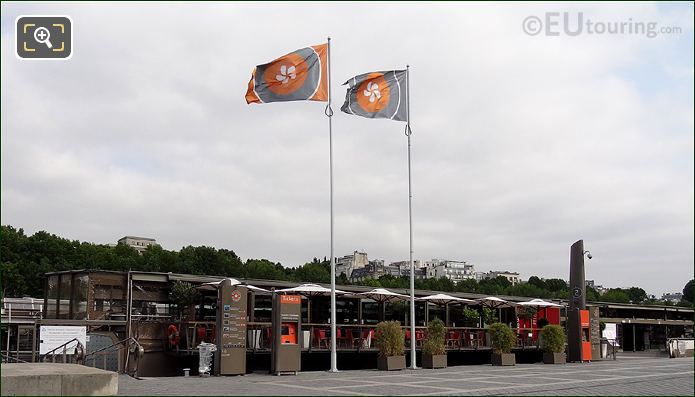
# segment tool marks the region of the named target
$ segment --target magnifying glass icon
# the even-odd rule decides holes
[[[52,48],[52,45],[49,39],[50,39],[50,32],[47,28],[43,27],[38,27],[34,32],[34,36],[35,40],[39,43],[46,44],[49,49]]]

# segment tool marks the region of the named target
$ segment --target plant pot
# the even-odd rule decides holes
[[[438,355],[422,354],[422,364],[423,368],[428,368],[432,369],[437,368],[447,368],[447,354]]]
[[[491,364],[494,366],[515,366],[515,353],[492,353],[491,360]]]
[[[394,370],[401,370],[405,369],[406,365],[405,355],[401,356],[379,356],[377,364],[378,364],[378,369],[381,370],[391,371]]]
[[[544,352],[543,355],[543,363],[546,364],[565,364],[566,362],[566,358],[565,353],[554,353]]]

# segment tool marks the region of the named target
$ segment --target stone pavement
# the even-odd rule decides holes
[[[201,378],[197,377],[145,378],[140,381],[121,374],[119,381],[119,394],[124,395],[366,395],[653,395],[694,395],[694,362],[692,358],[671,359],[631,357],[580,364],[551,365],[537,364],[518,364],[513,367],[493,367],[489,365],[475,365],[459,366],[436,370],[411,370],[388,372],[373,370],[353,370],[336,373],[320,372],[302,372],[295,376],[272,376],[265,373],[248,374],[244,376]]]

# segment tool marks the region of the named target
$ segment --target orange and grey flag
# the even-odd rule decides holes
[[[259,65],[254,69],[245,98],[248,103],[262,103],[286,101],[311,100],[316,101],[327,101],[328,97],[327,70],[327,43],[300,49],[265,64]]]
[[[407,113],[406,70],[394,70],[361,74],[347,81],[344,85],[349,85],[344,105],[340,109],[346,113],[371,118],[385,118],[400,121],[407,121]]]

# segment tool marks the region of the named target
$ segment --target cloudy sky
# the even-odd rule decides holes
[[[359,73],[411,66],[414,249],[416,259],[444,258],[469,261],[480,271],[508,269],[529,276],[568,278],[569,245],[581,238],[595,258],[587,262],[586,277],[606,286],[641,286],[652,294],[680,290],[693,275],[693,46],[693,4],[620,4],[317,3],[150,3],[2,3],[2,61],[1,222],[33,232],[43,229],[71,239],[110,244],[126,234],[154,237],[166,249],[177,250],[188,244],[230,248],[243,258],[266,258],[292,266],[329,254],[329,188],[327,119],[321,102],[299,102],[247,105],[243,97],[253,67],[301,47],[332,41],[335,209],[335,256],[362,250],[372,259],[405,260],[408,256],[407,148],[403,122],[365,119],[340,113],[345,80]],[[14,25],[17,15],[71,15],[74,26],[74,56],[68,61],[21,61],[14,56]],[[587,19],[594,24],[655,23],[659,35],[588,33]],[[524,32],[528,16],[541,21],[559,11],[558,25],[532,36]],[[583,32],[573,37],[562,31],[565,11],[572,25],[582,16]]]

